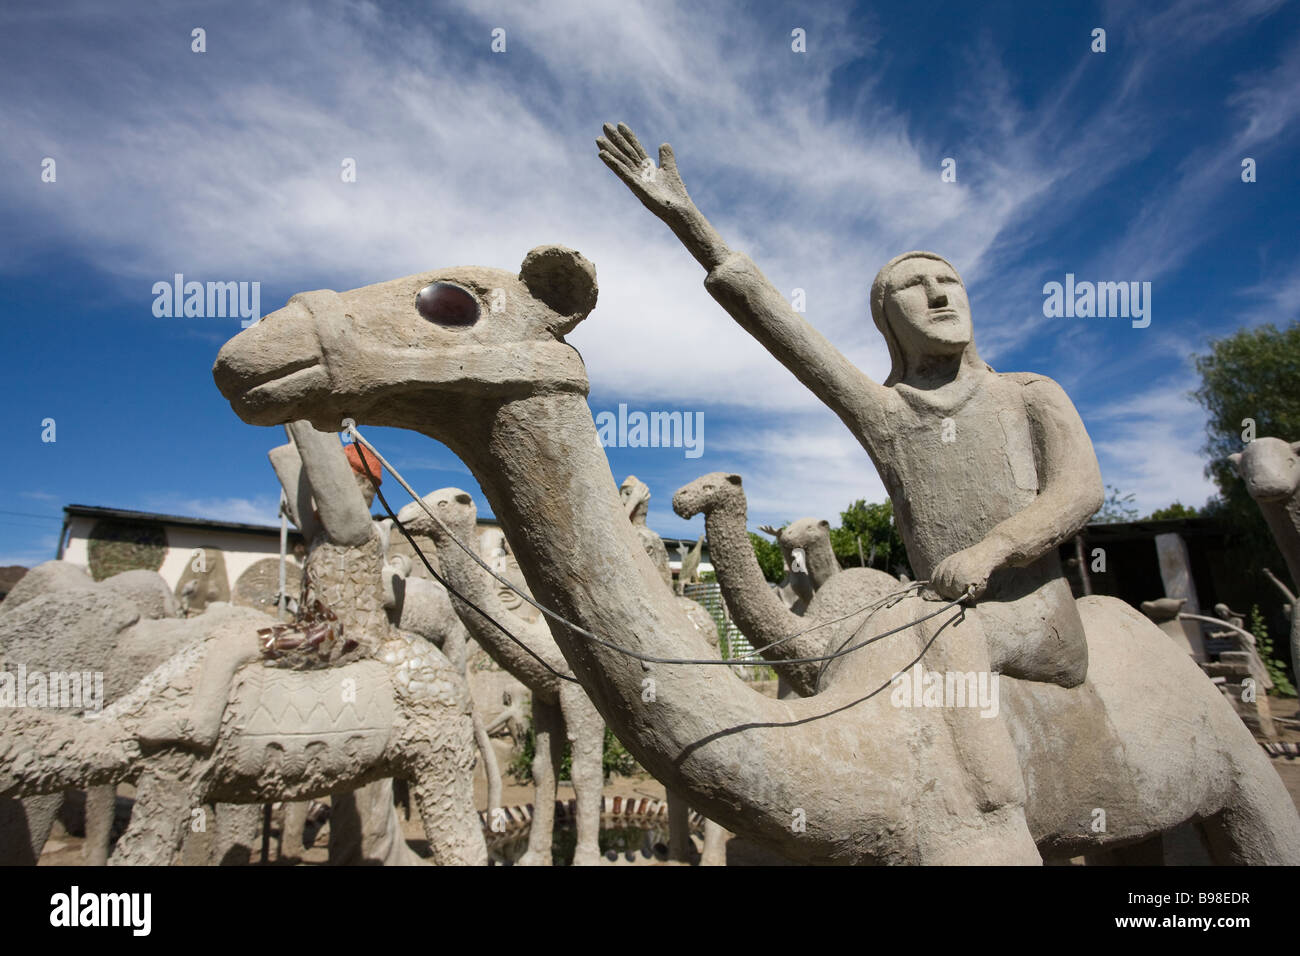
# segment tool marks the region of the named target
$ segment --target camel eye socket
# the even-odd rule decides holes
[[[416,301],[417,310],[427,320],[442,326],[471,326],[477,322],[479,315],[479,304],[476,298],[463,288],[446,282],[435,282],[425,287],[417,294]]]

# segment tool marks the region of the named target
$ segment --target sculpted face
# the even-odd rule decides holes
[[[946,263],[929,258],[915,257],[900,261],[889,275],[884,304],[890,327],[904,352],[910,356],[958,354],[970,344],[973,336],[969,303],[960,277]]]

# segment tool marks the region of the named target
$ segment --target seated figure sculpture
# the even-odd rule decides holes
[[[891,259],[877,274],[870,293],[871,314],[887,343],[893,368],[882,386],[860,371],[792,307],[746,255],[730,249],[691,200],[677,170],[671,146],[663,145],[657,168],[629,128],[621,124],[597,140],[601,158],[654,214],[664,221],[708,272],[705,287],[736,320],[842,419],[872,458],[891,498],[914,569],[942,599],[974,598],[972,614],[985,634],[992,669],[1012,677],[1078,686],[1087,674],[1087,647],[1080,618],[1057,556],[1057,545],[1079,531],[1104,500],[1099,468],[1084,426],[1064,390],[1045,376],[1020,373],[999,374],[978,358],[964,285],[950,262],[931,252],[909,252]]]
[[[287,447],[273,451],[272,462],[282,470],[287,464],[277,452],[292,450],[291,459],[307,473],[310,484],[302,483],[301,500],[288,502],[294,519],[311,543],[305,569],[306,597],[304,609],[317,600],[333,610],[343,625],[342,640],[334,642],[329,658],[319,664],[332,666],[372,654],[388,634],[388,622],[383,604],[382,573],[386,544],[368,512],[376,490],[359,457],[365,453],[370,473],[381,481],[378,459],[353,445],[341,448],[336,437],[318,432],[304,421],[287,425],[297,450]],[[161,716],[142,728],[142,740],[153,745],[179,743],[207,751],[216,742],[235,673],[246,663],[257,660],[265,651],[245,635],[233,632],[207,650],[199,684],[186,714],[179,716]],[[295,468],[290,487],[299,485]]]

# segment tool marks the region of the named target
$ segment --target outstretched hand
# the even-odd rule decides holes
[[[693,205],[678,172],[672,148],[667,142],[659,147],[659,165],[655,165],[629,127],[620,122],[617,127],[607,124],[602,127],[605,135],[597,138],[600,158],[656,216],[668,222],[680,217]]]

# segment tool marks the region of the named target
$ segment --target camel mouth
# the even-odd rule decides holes
[[[241,383],[241,392],[246,396],[257,394],[261,391],[280,384],[291,384],[296,377],[301,378],[303,373],[307,373],[321,365],[320,358],[312,357],[283,366],[279,369],[267,372],[247,379]]]
[[[302,410],[308,401],[328,390],[329,382],[328,371],[320,361],[314,360],[294,363],[275,373],[259,376],[260,381],[251,382],[233,390],[226,395],[237,414],[248,423],[258,425],[273,425],[301,417],[308,417]]]

